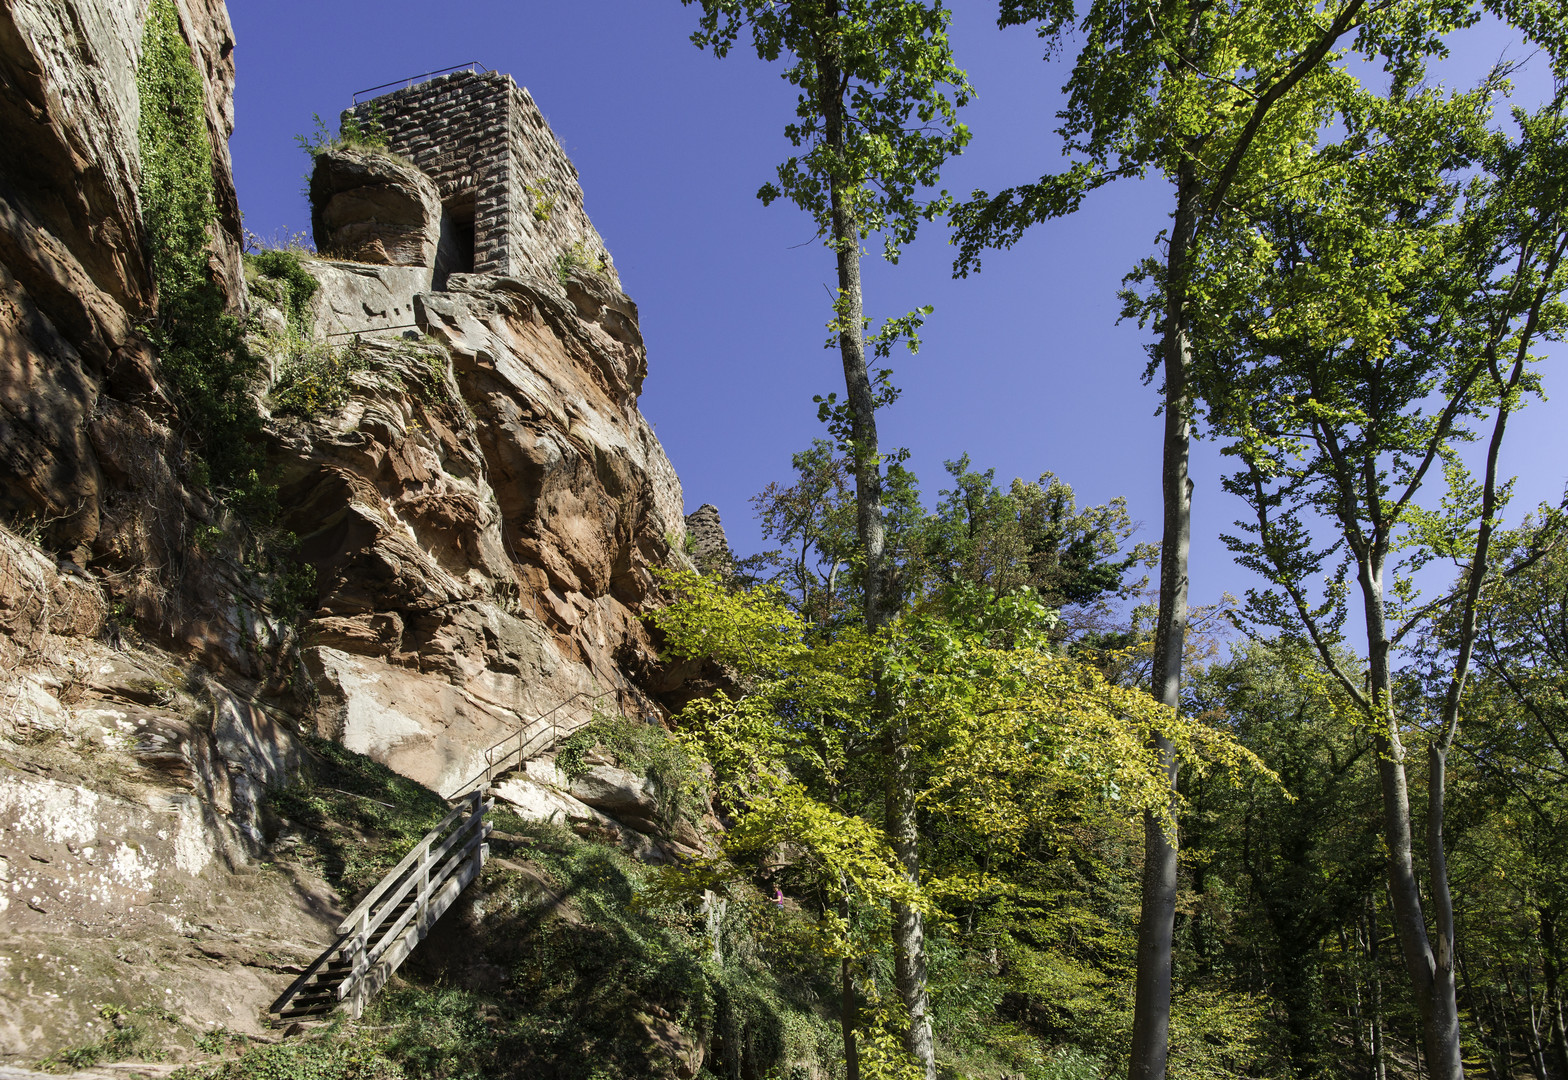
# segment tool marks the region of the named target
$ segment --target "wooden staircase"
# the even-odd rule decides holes
[[[507,736],[485,752],[486,769],[460,788],[452,811],[402,858],[337,927],[337,939],[275,1001],[268,1011],[281,1021],[323,1017],[345,1004],[355,1019],[359,1018],[367,1001],[377,993],[469,883],[476,879],[489,855],[491,824],[485,817],[495,804],[488,794],[495,780],[554,746],[564,732],[559,717],[565,707],[585,700],[596,706],[607,694],[575,693],[534,722]]]
[[[485,816],[494,804],[482,787],[461,798],[457,806],[401,860],[337,927],[338,938],[273,1004],[270,1011],[283,1020],[325,1015],[345,1003],[357,1019],[365,1004],[391,976],[468,884],[477,877],[489,853],[485,841],[492,828]]]

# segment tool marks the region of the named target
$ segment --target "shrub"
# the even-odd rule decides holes
[[[168,384],[215,483],[228,486],[244,479],[260,459],[256,443],[262,422],[247,392],[260,364],[245,346],[242,323],[225,311],[225,298],[208,270],[208,233],[218,220],[202,83],[180,29],[172,0],[152,0],[145,31],[143,59],[137,73],[143,216],[158,295],[157,317],[150,331]]]
[[[306,270],[300,257],[295,251],[283,249],[267,249],[245,255],[246,263],[258,273],[276,283],[278,288],[277,299],[291,328],[301,335],[308,334],[311,328],[310,301],[319,289],[319,282]]]
[[[585,275],[596,276],[605,273],[610,264],[608,253],[602,250],[596,252],[579,239],[558,255],[555,262],[556,278],[563,287],[571,277]]]
[[[593,720],[563,741],[556,751],[556,767],[573,779],[587,771],[584,755],[594,746],[602,746],[620,766],[648,777],[658,794],[661,824],[669,828],[681,817],[696,824],[700,819],[709,801],[709,784],[701,765],[689,750],[675,742],[659,726],[612,715],[595,714]]]
[[[325,341],[311,339],[291,329],[270,339],[270,346],[280,357],[276,379],[268,396],[276,412],[309,418],[338,412],[349,400],[353,372],[365,369],[369,364],[364,348],[357,334],[347,345],[335,346]]]
[[[351,113],[342,117],[337,135],[332,134],[325,120],[317,113],[313,114],[313,130],[310,136],[299,134],[295,136],[296,143],[313,158],[331,149],[342,148],[376,151],[385,151],[389,144],[379,115],[373,109],[370,115],[363,121]]]

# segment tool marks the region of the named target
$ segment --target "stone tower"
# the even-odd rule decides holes
[[[441,206],[441,232],[435,267],[437,282],[454,272],[549,278],[559,276],[564,261],[593,272],[619,290],[620,283],[599,235],[585,213],[578,175],[529,93],[504,72],[460,71],[390,93],[344,110],[343,119],[364,129],[378,129],[386,136],[388,151],[411,162],[435,184]]]

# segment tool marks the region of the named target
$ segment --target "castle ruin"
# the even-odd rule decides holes
[[[437,241],[416,259],[386,259],[401,265],[430,264],[436,288],[453,272],[551,279],[563,276],[566,269],[588,270],[619,290],[620,284],[601,238],[584,211],[584,198],[578,175],[528,91],[501,72],[465,70],[439,76],[353,106],[342,113],[343,130],[379,133],[386,141],[386,151],[412,164],[433,185],[440,220],[418,222]],[[326,253],[343,253],[343,245],[323,235],[318,197],[317,245]],[[386,215],[384,199],[379,206],[361,201],[361,216]],[[355,253],[348,256],[366,261],[381,261]]]

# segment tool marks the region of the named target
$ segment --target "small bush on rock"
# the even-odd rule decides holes
[[[682,818],[697,824],[708,806],[710,794],[707,777],[699,762],[688,749],[677,743],[659,726],[612,715],[596,714],[593,720],[562,742],[556,752],[556,767],[573,780],[589,769],[584,756],[594,747],[602,747],[620,767],[648,777],[658,793],[661,824],[669,827]]]

